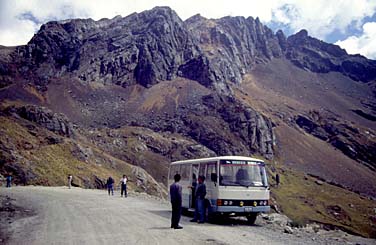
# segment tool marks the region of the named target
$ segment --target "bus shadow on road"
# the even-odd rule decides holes
[[[246,218],[240,217],[217,217],[215,218],[209,219],[209,223],[217,225],[226,226],[248,226],[257,227],[261,227],[263,226],[256,224],[258,223],[251,225],[249,224]]]
[[[247,226],[258,227],[262,227],[262,225],[258,225],[256,220],[256,224],[252,225],[249,224],[246,218],[242,217],[217,217],[209,219],[206,223],[207,223],[215,225],[228,226]],[[171,219],[171,211],[169,210],[150,210],[147,212],[160,216],[164,218]],[[182,214],[182,220],[187,221],[185,220],[190,219],[193,217],[193,213],[191,212],[183,211]],[[167,229],[163,227],[159,228],[154,228],[157,229]]]

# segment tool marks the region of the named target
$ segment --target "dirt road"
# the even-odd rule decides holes
[[[115,191],[115,196],[110,196],[104,191],[62,187],[13,187],[9,189],[0,188],[0,196],[5,196],[24,211],[28,210],[31,214],[14,220],[8,219],[9,227],[4,231],[8,236],[7,240],[2,240],[8,244],[88,244],[92,245],[99,244],[184,244],[327,244],[335,242],[335,240],[322,239],[315,237],[287,234],[280,230],[274,230],[262,225],[249,226],[240,220],[235,220],[229,224],[198,224],[189,222],[190,217],[182,216],[181,225],[185,228],[181,230],[170,229],[170,207],[167,201],[154,199],[148,196],[139,194],[132,194],[127,198],[121,198],[119,193]],[[339,245],[344,241],[338,241]]]

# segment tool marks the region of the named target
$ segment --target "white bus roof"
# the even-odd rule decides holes
[[[249,157],[239,156],[220,156],[218,157],[204,158],[188,160],[184,160],[172,162],[171,164],[177,164],[203,162],[213,161],[224,160],[240,160],[251,161],[264,162],[263,160]]]

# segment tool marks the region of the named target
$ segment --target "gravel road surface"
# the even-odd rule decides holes
[[[282,229],[273,229],[259,218],[256,226],[248,226],[245,221],[238,219],[218,224],[199,224],[188,222],[192,217],[182,216],[181,224],[185,229],[175,230],[170,228],[170,207],[168,202],[164,200],[159,200],[143,194],[132,193],[126,198],[121,198],[119,192],[115,192],[115,196],[108,196],[107,192],[99,190],[89,190],[77,188],[68,189],[67,187],[31,187],[24,187],[0,188],[0,195],[2,199],[2,210],[6,212],[7,205],[13,215],[3,215],[1,229],[2,237],[0,243],[13,244],[156,244],[244,244],[335,244],[353,243],[346,240],[315,234],[299,232],[295,234],[284,233]],[[359,238],[356,242],[360,244],[373,244],[375,240],[363,239]]]

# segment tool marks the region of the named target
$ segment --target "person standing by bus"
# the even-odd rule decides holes
[[[192,196],[191,205],[192,208],[195,208],[196,199],[195,198],[195,194],[197,185],[197,181],[196,174],[193,174],[192,177],[192,185],[188,187],[191,188],[191,192]]]
[[[205,181],[205,177],[203,176],[199,176],[198,179],[198,183],[195,194],[196,200],[195,210],[194,217],[191,221],[192,222],[204,223],[205,219],[205,202],[206,190],[206,186],[204,182]]]
[[[170,197],[172,208],[171,227],[171,228],[178,229],[182,229],[183,227],[179,225],[180,217],[181,217],[182,197],[182,186],[177,182],[179,182],[181,178],[180,174],[175,174],[174,179],[174,183],[170,185]]]
[[[124,193],[124,197],[127,197],[127,176],[125,175],[122,176],[124,177],[120,180],[121,188],[121,197],[123,197],[123,193]]]

